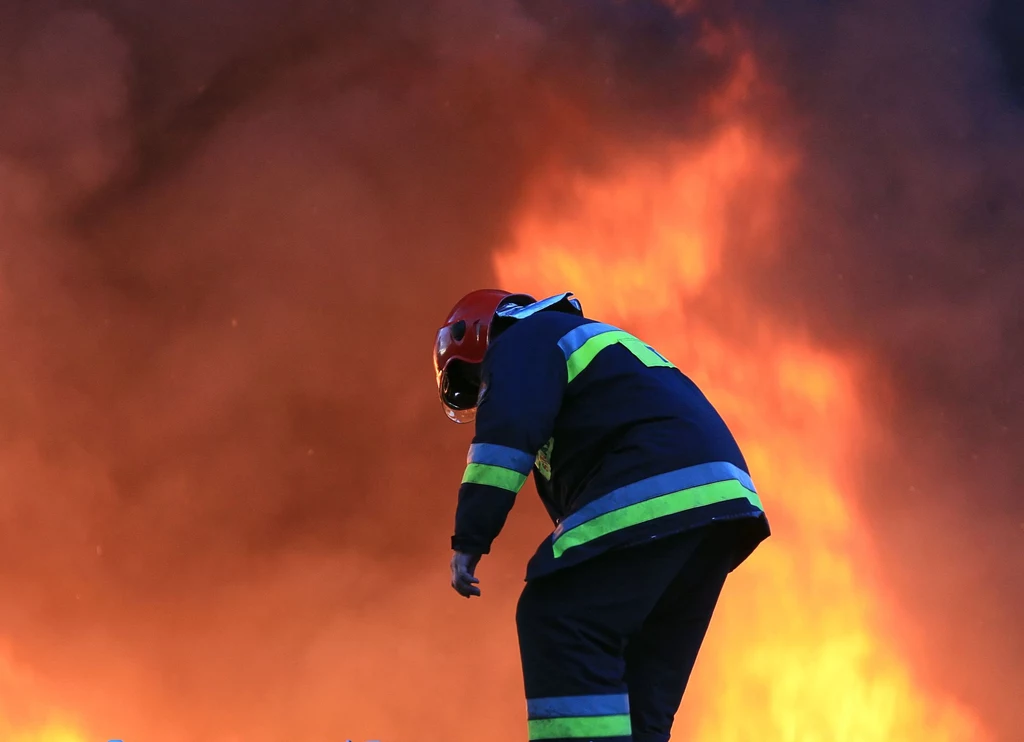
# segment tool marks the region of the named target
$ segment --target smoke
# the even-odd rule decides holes
[[[522,187],[542,165],[600,170],[609,151],[654,150],[667,139],[699,138],[718,123],[699,102],[730,78],[739,50],[697,44],[709,25],[744,25],[769,76],[785,86],[790,110],[762,112],[775,134],[796,144],[806,161],[792,204],[786,265],[737,266],[776,309],[813,328],[822,341],[868,349],[876,356],[889,446],[866,477],[867,507],[901,602],[930,628],[919,640],[921,663],[998,725],[1013,732],[1020,644],[1010,617],[1020,610],[1020,470],[1011,452],[1021,450],[1020,315],[1023,153],[1019,63],[998,52],[1022,47],[1006,19],[989,35],[981,7],[968,3],[790,3],[789,11],[733,7],[680,15],[652,1],[247,2],[179,0],[146,4],[111,1],[6,3],[0,9],[0,634],[8,641],[12,680],[0,671],[0,714],[38,718],[70,708],[94,734],[153,739],[387,738],[421,728],[420,740],[477,738],[464,722],[467,703],[510,709],[491,723],[518,729],[521,691],[510,623],[523,554],[498,553],[490,563],[492,600],[466,608],[446,588],[447,537],[467,432],[443,424],[426,355],[437,321],[459,293],[491,282],[489,251],[503,242]],[[503,541],[530,549],[543,527],[538,506],[524,501]]]
[[[494,588],[507,596],[463,613],[447,587],[448,537],[466,433],[442,424],[426,354],[438,320],[458,293],[490,282],[488,251],[501,241],[524,178],[552,157],[579,168],[600,168],[605,147],[649,146],[675,122],[693,132],[709,124],[687,105],[721,84],[734,60],[688,45],[698,27],[656,3],[551,6],[442,0],[426,3],[253,2],[242,15],[231,2],[6,4],[0,12],[0,333],[0,503],[0,633],[6,642],[0,713],[16,726],[67,713],[91,735],[170,740],[393,737],[422,727],[421,740],[466,737],[464,702],[446,703],[465,683],[443,659],[472,645],[474,657],[459,664],[487,674],[517,729],[520,691],[510,615],[522,564],[493,560]]]
[[[1024,14],[1013,2],[950,2],[795,4],[788,18],[772,11],[759,18],[764,55],[780,72],[798,115],[779,124],[807,158],[791,209],[790,249],[784,265],[762,271],[759,284],[772,303],[828,343],[867,350],[876,359],[877,386],[862,391],[878,421],[876,452],[863,476],[864,503],[883,562],[884,579],[898,604],[928,630],[905,638],[922,669],[980,713],[1005,740],[1015,739],[1024,721],[1015,699],[1024,691],[1019,665],[1024,649],[1016,617],[1024,608],[1024,506],[1019,496],[1024,478],[1018,452],[1024,449],[1024,342],[1020,309],[1024,278],[1024,146],[1024,91],[1021,74]],[[785,33],[803,23],[802,34]]]

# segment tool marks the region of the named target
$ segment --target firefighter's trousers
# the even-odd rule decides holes
[[[551,742],[666,742],[726,577],[736,564],[736,524],[722,523],[628,548],[610,551],[578,565],[528,582],[519,600],[516,616],[528,709],[529,739]]]

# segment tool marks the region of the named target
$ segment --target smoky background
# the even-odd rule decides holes
[[[523,563],[543,534],[544,515],[526,492],[492,561],[491,602],[461,603],[447,587],[448,532],[469,431],[449,425],[438,409],[428,355],[435,328],[462,292],[493,282],[488,256],[506,237],[524,184],[546,164],[601,172],[608,148],[646,150],[708,136],[719,123],[698,102],[725,84],[743,52],[752,50],[781,95],[752,108],[767,130],[803,156],[795,186],[787,196],[783,258],[768,262],[734,245],[729,257],[750,301],[813,332],[822,346],[857,350],[878,372],[863,397],[878,430],[861,493],[900,629],[928,681],[970,704],[1006,742],[1019,730],[1024,507],[1021,503],[1021,304],[1024,171],[1021,13],[1012,2],[788,3],[784,9],[751,2],[692,4],[608,1],[248,2],[172,0],[162,3],[1,1],[0,9],[0,658],[0,709],[17,723],[43,718],[51,707],[74,709],[90,727],[122,738],[279,740],[282,734],[382,738],[418,726],[425,741],[465,728],[466,706],[521,693],[511,615]],[[741,29],[745,47],[700,45],[708,29]]]

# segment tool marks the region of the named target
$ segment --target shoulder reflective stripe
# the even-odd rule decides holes
[[[528,721],[529,740],[576,739],[591,742],[597,738],[630,737],[632,733],[630,714],[621,715],[568,718],[537,719]]]
[[[565,335],[559,340],[558,345],[567,359],[576,351],[580,349],[586,342],[595,336],[603,333],[612,332],[621,332],[619,328],[603,323],[591,322],[580,325]]]
[[[655,356],[666,364],[674,367],[674,364],[673,364],[659,352],[650,345],[645,345],[645,347],[655,355]]]
[[[567,358],[568,376],[569,383],[575,379],[594,359],[604,349],[614,344],[631,339],[631,335],[621,330],[610,329],[593,335],[589,338],[577,349],[572,352]]]
[[[533,719],[571,717],[578,717],[629,714],[629,699],[628,694],[610,694],[604,695],[553,697],[527,700],[528,718]]]
[[[588,323],[574,329],[561,338],[558,344],[566,358],[569,383],[581,373],[601,351],[613,344],[621,344],[643,363],[649,367],[665,367],[676,368],[673,364],[650,346],[629,333],[615,327],[602,323]]]
[[[494,444],[478,443],[470,446],[466,464],[485,464],[504,468],[524,474],[528,474],[532,469],[536,456],[513,448]]]
[[[527,479],[527,475],[506,468],[485,464],[472,463],[467,466],[461,483],[472,483],[494,487],[515,493],[519,492]]]
[[[644,364],[649,367],[669,367],[674,368],[674,365],[651,347],[634,337],[630,337],[619,341],[623,345]]]

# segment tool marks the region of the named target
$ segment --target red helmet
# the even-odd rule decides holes
[[[468,423],[475,419],[480,382],[480,367],[487,349],[492,321],[497,310],[509,303],[527,305],[535,301],[532,297],[494,289],[475,290],[462,298],[450,312],[443,326],[438,330],[434,347],[434,364],[439,394],[446,416],[458,423]]]

